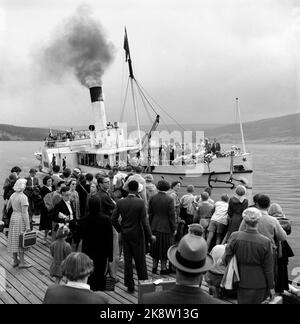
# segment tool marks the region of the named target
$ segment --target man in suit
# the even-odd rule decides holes
[[[76,233],[76,212],[72,202],[70,200],[70,188],[68,187],[62,187],[60,192],[62,197],[61,201],[56,204],[54,208],[53,217],[53,221],[58,224],[59,223],[67,223],[69,226],[71,234],[76,244]],[[72,239],[68,239],[67,242],[72,243]]]
[[[114,209],[115,207],[115,203],[111,196],[110,195],[109,191],[110,187],[110,178],[108,177],[98,177],[97,181],[100,189],[99,190],[97,194],[98,198],[100,199],[101,205],[101,213],[102,213],[107,216],[111,217]]]
[[[221,146],[219,142],[218,143],[216,138],[214,138],[214,141],[212,145],[212,153],[217,155],[217,156],[219,155],[221,150]]]
[[[128,292],[133,293],[135,289],[134,284],[132,258],[134,259],[138,277],[139,280],[148,280],[145,252],[145,235],[148,242],[156,240],[152,235],[146,213],[146,208],[143,200],[137,196],[139,185],[137,181],[133,180],[128,183],[129,194],[126,198],[118,200],[112,216],[112,223],[117,232],[122,233],[125,268],[125,285],[128,289]],[[121,217],[121,223],[119,223],[119,217]]]
[[[108,177],[98,177],[97,181],[100,189],[99,190],[97,194],[98,199],[99,197],[100,203],[100,209],[102,214],[107,216],[111,219],[112,218],[112,214],[116,204],[114,200],[112,198],[109,192],[110,186],[110,178]],[[111,274],[118,282],[117,275],[119,259],[119,237],[118,233],[114,227],[113,229],[113,261],[111,264]]]
[[[29,204],[28,211],[30,222],[32,228],[33,222],[32,220],[35,209],[35,203],[38,203],[37,199],[39,195],[39,181],[37,177],[36,176],[37,170],[33,168],[32,167],[29,171],[29,177],[26,178],[27,182],[26,184],[26,188],[24,192],[27,195]]]
[[[212,297],[200,288],[199,284],[202,280],[202,274],[209,270],[213,265],[213,260],[211,256],[207,254],[207,245],[203,237],[188,232],[180,241],[178,245],[171,246],[168,251],[168,259],[176,269],[176,285],[171,289],[158,292],[144,294],[141,299],[141,304],[220,304],[222,302]]]

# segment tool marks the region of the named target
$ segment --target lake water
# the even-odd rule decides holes
[[[289,242],[293,249],[295,257],[290,259],[290,278],[293,278],[292,273],[292,268],[299,267],[299,275],[300,273],[300,173],[300,146],[294,145],[283,145],[249,144],[246,149],[253,154],[254,167],[253,189],[253,193],[262,192],[268,194],[271,198],[272,202],[276,202],[281,205],[286,215],[292,222],[292,233],[289,237]],[[22,172],[21,176],[27,176],[28,172],[31,167],[36,167],[39,163],[35,158],[33,153],[43,146],[43,142],[0,142],[0,183],[4,181],[13,166],[17,165],[22,168]],[[0,197],[0,204],[2,207],[3,201]]]

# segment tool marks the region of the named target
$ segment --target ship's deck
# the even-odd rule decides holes
[[[26,252],[26,260],[34,266],[28,269],[20,269],[12,267],[12,258],[7,251],[7,237],[2,233],[0,233],[0,304],[41,304],[48,286],[54,284],[49,275],[49,269],[51,261],[51,257],[49,251],[49,246],[45,245],[43,241],[43,235],[39,231],[38,236],[37,244],[31,248],[29,252]],[[116,284],[115,292],[106,291],[105,293],[110,299],[110,304],[137,304],[138,300],[138,294],[137,290],[134,294],[128,294],[124,283],[124,275],[123,264],[121,263],[119,268],[119,276],[120,282]],[[151,257],[147,254],[147,266],[149,278],[160,278],[160,276],[151,274],[152,264]],[[134,278],[137,289],[138,286],[138,278],[134,270]],[[202,285],[203,291],[209,292],[205,281]],[[232,301],[226,301],[229,303],[235,303]]]

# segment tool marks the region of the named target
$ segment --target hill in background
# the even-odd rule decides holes
[[[246,143],[275,143],[300,144],[300,113],[295,114],[243,123],[243,127]],[[240,143],[241,140],[239,124],[229,124],[225,125],[211,124],[191,124],[183,126],[185,130],[200,131],[204,131],[206,137],[212,138],[216,137],[220,142],[227,143]],[[43,141],[49,132],[49,128],[45,128],[23,127],[4,124],[0,124],[0,140],[5,141],[13,140],[18,141]],[[177,130],[183,130],[177,125],[168,125],[160,124],[158,131],[163,129],[172,131]],[[150,126],[146,126],[141,127],[146,131],[149,130]],[[57,127],[57,129],[69,129],[72,127]],[[78,129],[87,129],[87,127],[81,127]],[[79,127],[73,127],[74,131]],[[53,134],[57,131],[53,129]],[[129,127],[129,131],[133,128]]]

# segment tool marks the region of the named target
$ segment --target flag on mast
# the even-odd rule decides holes
[[[125,57],[126,63],[130,58],[129,45],[128,40],[126,28],[125,27],[124,43],[123,47],[125,51]]]

